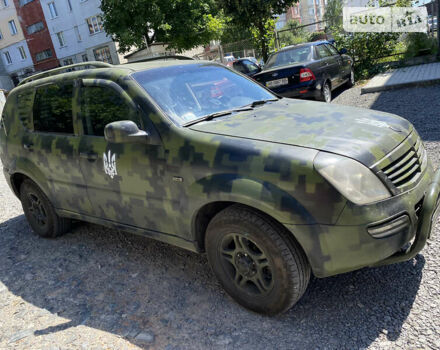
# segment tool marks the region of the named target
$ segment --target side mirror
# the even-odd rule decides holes
[[[138,126],[132,121],[124,120],[110,123],[105,126],[104,133],[105,138],[108,142],[115,143],[148,143],[148,133],[144,131],[139,130]]]
[[[339,52],[342,56],[342,54],[346,54],[347,53],[347,49],[343,48],[339,50]]]

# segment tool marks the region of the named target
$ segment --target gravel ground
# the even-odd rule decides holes
[[[0,349],[167,349],[361,349],[440,348],[440,257],[439,224],[435,228],[433,238],[419,255],[411,261],[396,265],[359,271],[325,279],[312,279],[306,294],[288,313],[275,318],[264,317],[245,310],[232,301],[222,290],[208,267],[206,258],[148,239],[88,224],[79,224],[68,234],[56,240],[41,239],[31,233],[18,200],[10,192],[4,180],[0,176]],[[416,88],[359,96],[359,87],[339,92],[334,102],[378,109],[399,114],[413,121],[426,142],[430,157],[437,168],[440,163],[440,85],[426,88]]]

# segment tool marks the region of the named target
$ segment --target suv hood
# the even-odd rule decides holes
[[[318,150],[334,153],[355,159],[369,167],[386,155],[405,139],[413,129],[412,124],[406,120],[395,115],[377,111],[318,102],[288,99],[284,99],[258,107],[251,111],[237,114],[193,125],[189,128],[196,131],[247,139],[312,148]]]

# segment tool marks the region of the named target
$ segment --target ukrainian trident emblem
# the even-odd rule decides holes
[[[112,154],[110,149],[107,155],[105,152],[103,155],[103,160],[104,170],[106,174],[110,176],[111,180],[112,179],[117,175],[116,162],[116,154]]]

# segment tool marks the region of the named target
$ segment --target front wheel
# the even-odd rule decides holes
[[[209,262],[215,274],[226,291],[239,303],[247,308],[260,313],[272,315],[284,312],[293,306],[301,297],[305,291],[310,277],[310,267],[302,250],[295,241],[288,238],[284,229],[263,215],[248,208],[239,205],[235,205],[227,208],[215,216],[208,226],[205,242],[206,250]]]
[[[351,69],[349,80],[347,81],[346,86],[349,87],[349,88],[354,86],[355,84],[355,78],[354,71],[355,70]]]

